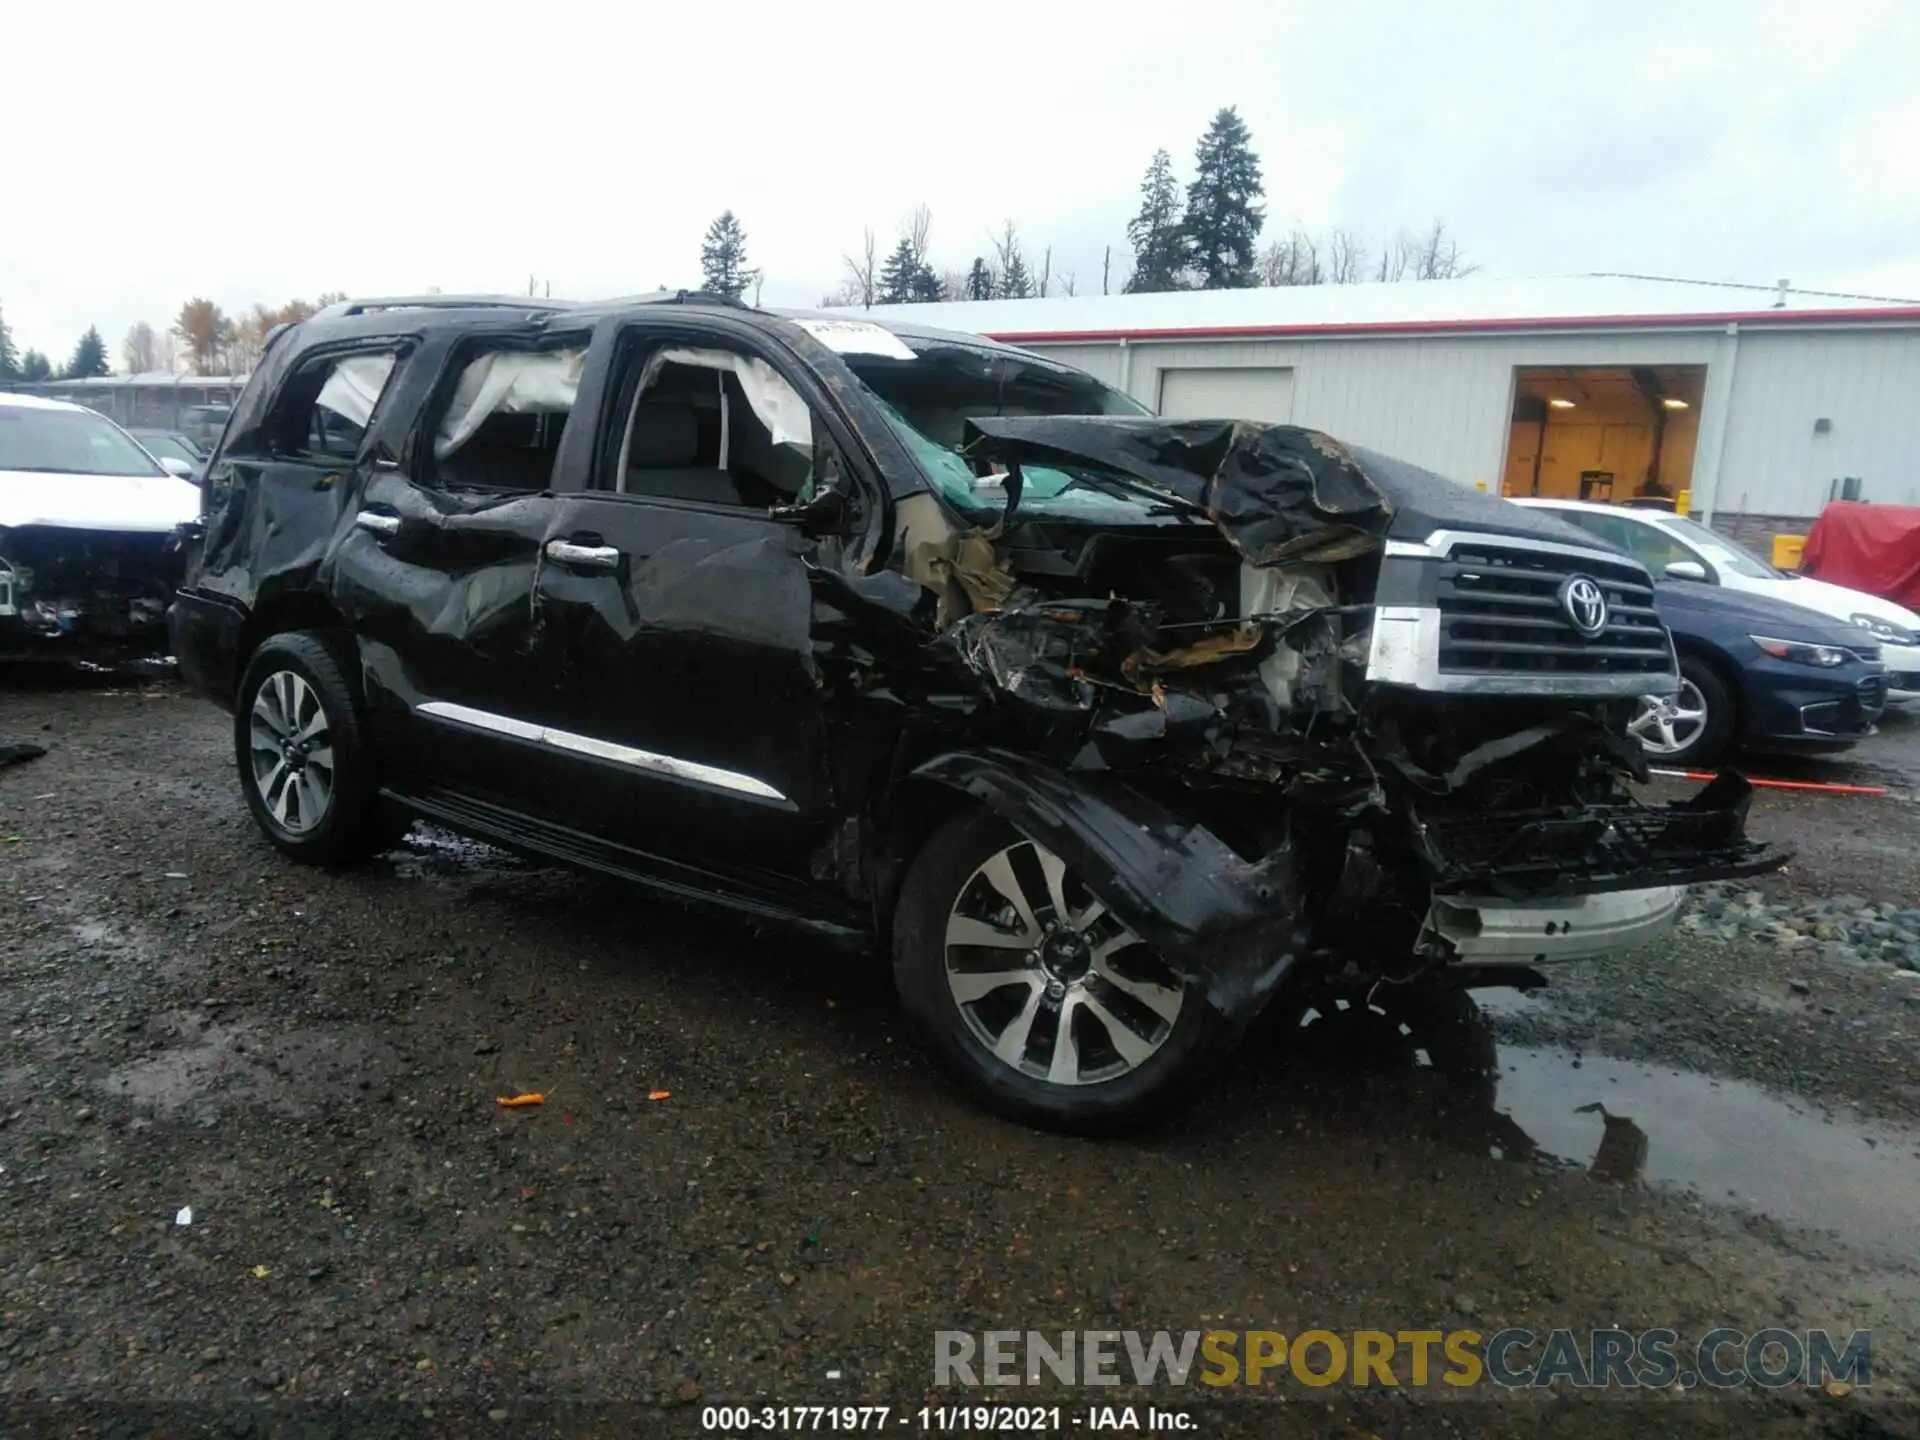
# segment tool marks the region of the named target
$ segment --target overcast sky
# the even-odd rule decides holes
[[[1097,294],[1104,245],[1124,274],[1124,227],[1153,149],[1166,146],[1186,180],[1196,139],[1217,107],[1237,104],[1264,165],[1269,232],[1342,225],[1373,235],[1443,217],[1487,275],[1508,276],[1615,270],[1920,297],[1920,6],[1902,1],[1432,4],[1213,0],[1208,6],[1101,3],[701,5],[379,3],[130,5],[12,7],[0,67],[11,136],[0,172],[0,305],[18,343],[64,359],[87,324],[99,324],[118,365],[121,336],[138,319],[163,329],[189,295],[209,295],[230,311],[322,292],[523,291],[532,272],[558,296],[597,297],[696,283],[701,233],[723,206],[742,217],[767,303],[814,304],[843,278],[839,259],[871,224],[887,243],[916,203],[930,206],[936,267],[963,269],[1005,217],[1018,222],[1030,262],[1051,242],[1054,272]]]

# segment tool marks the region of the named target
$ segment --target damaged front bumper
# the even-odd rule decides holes
[[[1726,772],[1689,799],[1658,806],[1631,803],[1558,807],[1549,810],[1487,814],[1428,825],[1425,836],[1434,860],[1432,887],[1435,895],[1486,894],[1510,901],[1597,894],[1748,877],[1776,870],[1789,858],[1773,847],[1745,836],[1752,787],[1736,772]]]
[[[89,531],[37,526],[0,531],[0,660],[128,660],[161,655],[166,648],[166,610],[183,573],[184,558],[174,537],[166,533]]]
[[[1688,893],[1683,884],[1650,888],[1520,901],[1485,895],[1460,895],[1434,900],[1428,919],[1429,929],[1451,948],[1453,964],[1462,967],[1518,967],[1596,958],[1651,942],[1671,930]]]

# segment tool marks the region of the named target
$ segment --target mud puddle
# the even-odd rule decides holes
[[[148,1021],[148,1037],[161,1043],[156,1052],[103,1078],[100,1085],[107,1093],[163,1113],[196,1112],[204,1115],[232,1105],[260,1105],[284,1115],[302,1115],[330,1105],[355,1102],[362,1093],[384,1085],[392,1058],[383,1042],[357,1034],[312,1029],[274,1034],[247,1020],[222,1021],[202,1012],[173,1012]]]
[[[1496,1107],[1543,1153],[1585,1166],[1601,1178],[1679,1189],[1715,1203],[1797,1226],[1832,1231],[1852,1247],[1880,1254],[1910,1253],[1916,1215],[1920,1215],[1920,1132],[1826,1116],[1811,1104],[1785,1099],[1743,1081],[1544,1048],[1501,1046]]]
[[[387,855],[397,878],[479,878],[499,872],[523,872],[530,868],[526,862],[508,852],[424,823],[417,823],[401,843]]]
[[[1446,1141],[1512,1161],[1558,1160],[1610,1181],[1687,1193],[1707,1203],[1804,1229],[1832,1232],[1856,1251],[1882,1258],[1911,1259],[1916,1214],[1920,1216],[1920,1131],[1860,1118],[1744,1081],[1674,1067],[1501,1042],[1489,1017],[1541,1012],[1551,1002],[1510,990],[1486,990],[1441,1006],[1385,999],[1308,1011],[1285,1045],[1308,1064],[1326,1097],[1353,1092],[1356,1068],[1396,1077],[1405,1114],[1417,1113],[1428,1081],[1440,1081],[1445,1102],[1427,1110]]]

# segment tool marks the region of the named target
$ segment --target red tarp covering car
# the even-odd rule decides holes
[[[1800,571],[1828,582],[1864,591],[1912,608],[1920,608],[1920,508],[1838,501],[1829,504],[1815,522],[1804,547]]]

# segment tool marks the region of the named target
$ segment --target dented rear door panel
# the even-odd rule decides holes
[[[355,506],[344,516],[323,577],[324,590],[358,636],[369,710],[380,740],[400,776],[431,775],[435,783],[489,797],[522,801],[551,787],[559,768],[527,731],[543,681],[532,651],[532,590],[540,548],[560,501],[551,495],[439,491],[417,484],[396,469],[370,472]]]

